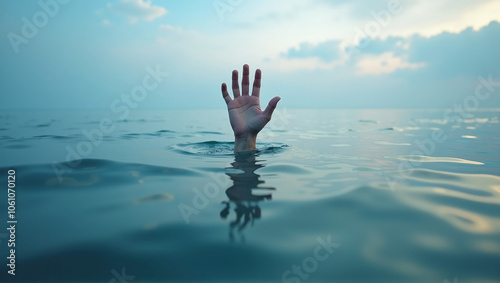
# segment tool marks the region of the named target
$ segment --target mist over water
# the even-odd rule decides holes
[[[238,280],[277,282],[372,281],[441,282],[448,280],[493,282],[499,279],[500,237],[500,110],[471,111],[466,118],[443,117],[444,110],[289,110],[281,112],[278,108],[272,121],[259,135],[256,154],[234,156],[232,134],[225,111],[135,111],[125,120],[117,120],[107,112],[50,111],[42,112],[3,112],[0,116],[0,172],[4,177],[9,169],[16,170],[18,232],[16,261],[19,267],[16,281],[87,281],[108,282],[124,268],[133,281],[199,281],[228,282]],[[7,201],[0,201],[0,221],[6,222]],[[322,247],[325,260],[315,258],[316,247]],[[103,118],[111,118],[105,132],[99,127]],[[320,244],[329,241],[336,245],[329,250]],[[2,272],[0,281],[13,279]],[[293,265],[301,267],[302,273],[294,273]]]

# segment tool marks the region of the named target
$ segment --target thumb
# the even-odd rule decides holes
[[[272,98],[269,103],[268,105],[264,111],[265,116],[270,120],[274,111],[276,107],[278,102],[279,102],[281,98],[277,96],[273,98]]]

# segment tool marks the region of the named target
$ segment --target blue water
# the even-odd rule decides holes
[[[5,181],[8,169],[16,170],[16,276],[9,275],[5,264],[8,254],[6,229],[0,230],[0,281],[73,282],[256,282],[443,282],[500,281],[500,109],[468,112],[466,117],[443,116],[446,110],[292,110],[280,109],[259,137],[256,154],[236,156],[232,153],[233,142],[226,111],[134,111],[123,121],[111,111],[37,111],[3,112],[0,116],[0,171]],[[5,227],[7,219],[7,182],[0,191],[0,227]]]

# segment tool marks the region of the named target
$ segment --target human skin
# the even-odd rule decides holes
[[[227,86],[224,82],[221,87],[223,97],[227,105],[230,122],[235,138],[235,143],[234,152],[237,153],[252,151],[256,149],[256,140],[258,134],[271,119],[278,102],[281,98],[277,96],[271,99],[266,109],[263,112],[260,107],[260,93],[262,72],[259,68],[256,71],[251,95],[249,95],[249,88],[250,84],[249,77],[249,67],[246,63],[243,67],[243,72],[241,94],[238,79],[238,71],[233,69],[232,76],[232,84],[233,98],[228,94]]]

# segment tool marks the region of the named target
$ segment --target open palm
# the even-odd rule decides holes
[[[257,69],[255,73],[255,77],[251,97],[249,94],[249,66],[245,64],[243,67],[242,90],[240,95],[240,90],[238,82],[238,71],[234,70],[232,74],[232,87],[234,99],[231,98],[227,90],[227,86],[224,82],[222,85],[222,91],[223,97],[227,104],[229,113],[230,123],[236,137],[247,135],[252,135],[256,136],[271,119],[273,111],[276,107],[280,97],[273,97],[264,111],[261,111],[260,104],[261,70]]]

